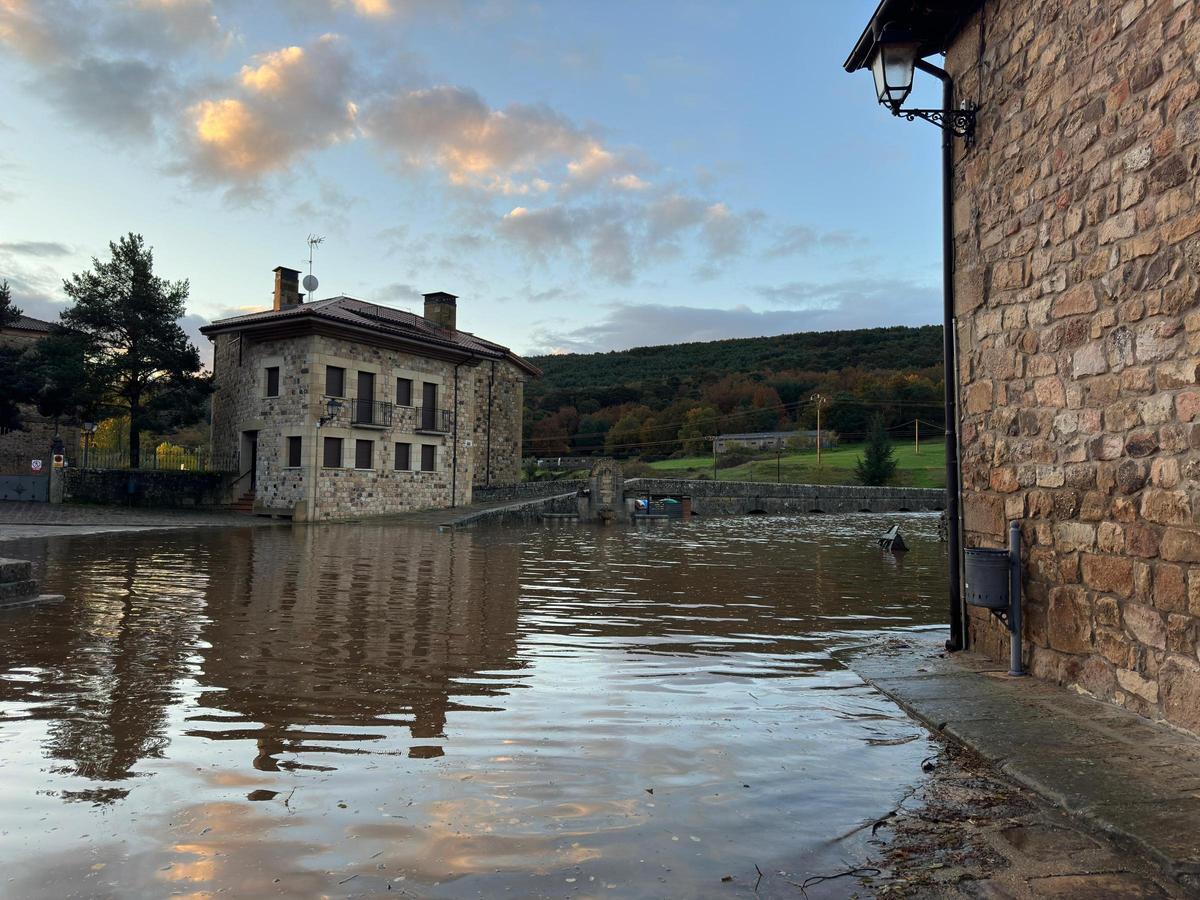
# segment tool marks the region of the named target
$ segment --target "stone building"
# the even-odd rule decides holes
[[[504,347],[456,329],[456,296],[440,292],[425,295],[424,317],[343,296],[304,303],[295,269],[276,268],[273,309],[217,321],[200,330],[214,343],[212,435],[213,453],[237,455],[240,478],[234,489],[259,511],[290,514],[297,519],[331,519],[469,504],[474,485],[502,485],[519,481],[524,381],[541,371]]]
[[[837,435],[823,428],[819,433],[815,430],[800,430],[777,432],[735,433],[718,435],[714,439],[714,452],[719,455],[735,448],[740,448],[755,451],[785,449],[815,449],[819,435],[822,448],[829,449],[837,445]]]
[[[50,466],[51,450],[56,435],[61,437],[70,457],[79,445],[79,428],[64,424],[57,426],[53,421],[40,415],[33,405],[21,405],[22,426],[20,430],[0,432],[0,475],[31,475],[31,460],[42,459],[45,474]],[[14,322],[0,329],[0,346],[8,348],[27,349],[52,332],[53,323],[23,315]]]
[[[975,0],[883,0],[871,25],[894,24],[921,39],[921,57],[945,50],[944,68],[955,78],[957,100],[979,103],[975,144],[956,140],[953,176],[954,275],[965,546],[1003,546],[1006,520],[1020,520],[1024,552],[1025,640],[1032,672],[1187,729],[1200,732],[1200,388],[1196,380],[1200,358],[1200,190],[1200,4],[1183,0]],[[970,641],[1001,659],[1008,653],[1004,627],[978,610],[970,610]]]

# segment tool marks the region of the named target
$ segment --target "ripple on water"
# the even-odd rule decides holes
[[[0,745],[5,749],[0,854],[17,895],[201,892],[312,894],[370,893],[391,884],[421,895],[543,895],[698,896],[713,892],[727,873],[752,884],[754,869],[799,873],[838,867],[856,839],[835,840],[891,807],[926,753],[924,734],[829,655],[873,630],[918,627],[940,621],[946,567],[934,516],[704,519],[634,530],[580,527],[441,533],[379,525],[109,535],[31,541],[5,551],[33,558],[46,589],[68,595],[64,604],[6,614],[0,634]],[[900,558],[879,552],[872,540],[895,520],[902,521],[911,552]],[[767,879],[760,895],[786,890],[783,881]]]

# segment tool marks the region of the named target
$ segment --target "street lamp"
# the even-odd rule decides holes
[[[889,22],[877,37],[875,51],[870,63],[879,103],[890,107],[894,114],[899,115],[901,106],[912,91],[915,66],[921,44],[912,35]]]
[[[956,110],[953,104],[953,81],[946,71],[921,59],[923,43],[912,34],[893,23],[888,23],[876,32],[873,48],[869,57],[869,65],[874,79],[877,101],[888,108],[894,115],[912,121],[918,117],[940,127],[947,133],[947,141],[952,136],[962,137],[969,147],[974,144],[977,105],[972,102],[965,102]],[[901,108],[913,89],[914,72],[918,69],[939,78],[944,84],[944,100],[942,109]]]
[[[90,446],[96,430],[96,423],[89,421],[85,421],[82,425],[82,430],[84,437],[84,459],[83,468],[87,469],[89,465]]]
[[[957,367],[955,347],[954,238],[953,210],[954,138],[962,138],[967,147],[974,146],[977,105],[966,101],[956,109],[954,80],[948,72],[926,61],[924,57],[945,48],[944,36],[959,16],[953,3],[943,7],[905,7],[894,0],[883,0],[843,67],[850,73],[869,67],[874,77],[877,101],[896,116],[911,121],[919,117],[942,129],[943,352],[945,393],[947,508],[950,567],[949,578],[949,602],[950,636],[946,649],[954,651],[966,648],[966,627],[961,586],[960,482],[957,417]],[[939,78],[943,87],[942,109],[902,108],[912,89],[915,69]],[[905,28],[892,17],[906,10],[910,22],[917,22],[918,29]]]

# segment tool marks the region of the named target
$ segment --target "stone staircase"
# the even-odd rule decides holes
[[[255,495],[255,491],[247,491],[234,501],[228,508],[232,511],[247,514],[252,514],[254,509]]]

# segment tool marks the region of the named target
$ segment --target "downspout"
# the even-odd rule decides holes
[[[491,487],[492,471],[492,423],[494,399],[494,391],[496,364],[495,360],[491,360],[491,372],[489,382],[487,423],[486,458],[486,486]]]
[[[961,585],[961,492],[958,445],[956,330],[954,278],[953,177],[954,162],[953,151],[954,132],[949,126],[954,107],[954,84],[952,76],[945,70],[922,59],[917,59],[916,68],[941,80],[943,87],[942,168],[943,196],[942,200],[943,250],[943,321],[946,482],[949,550],[949,614],[950,636],[946,643],[947,651],[965,650],[967,644]]]
[[[459,415],[459,369],[463,363],[455,363],[454,374],[454,418],[452,460],[452,485],[451,508],[457,507],[457,467],[458,445]]]

